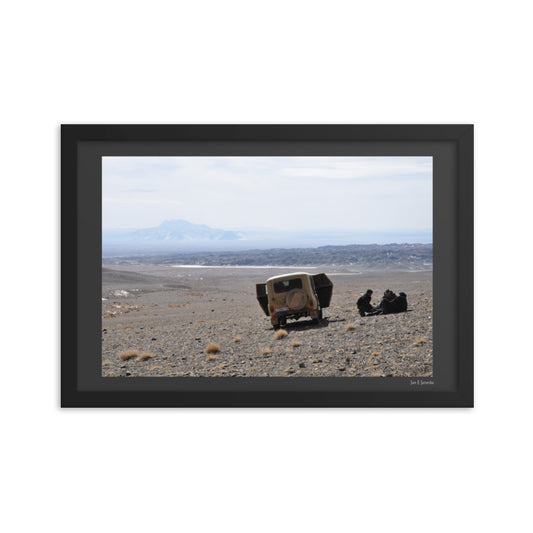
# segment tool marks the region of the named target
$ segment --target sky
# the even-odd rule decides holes
[[[102,166],[103,230],[154,227],[166,220],[182,219],[215,228],[241,230],[261,229],[336,230],[378,233],[430,232],[432,228],[432,157],[103,157]]]

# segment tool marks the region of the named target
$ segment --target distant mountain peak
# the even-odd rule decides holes
[[[156,241],[202,241],[225,240],[237,240],[243,237],[239,233],[222,229],[212,228],[207,225],[195,224],[182,219],[177,219],[173,220],[165,220],[160,225],[155,227],[135,230],[132,235],[136,239]]]

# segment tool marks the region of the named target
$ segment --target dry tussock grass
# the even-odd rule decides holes
[[[291,341],[290,345],[292,346],[290,347],[298,347],[302,344],[298,341],[296,340],[292,340],[294,341]]]
[[[126,350],[120,351],[118,355],[121,360],[125,361],[136,358],[137,361],[143,361],[154,357],[153,353],[146,351],[140,352],[135,349],[128,349]],[[105,361],[104,364],[108,364]]]
[[[233,338],[233,342],[235,342],[236,343],[241,341],[242,340],[242,336],[240,335],[235,335],[234,340]]]
[[[209,342],[205,348],[205,353],[209,355],[210,354],[215,354],[219,352],[220,350],[220,346],[217,344],[213,342]]]
[[[131,349],[127,349],[129,350],[124,350],[118,353],[119,357],[122,361],[125,361],[139,356],[140,355],[138,351],[139,350]]]
[[[414,343],[414,345],[419,345],[426,344],[427,342],[427,340],[423,338],[418,338]]]
[[[209,362],[211,361],[215,361],[216,359],[216,355],[212,354],[211,354],[209,355],[208,355],[206,360]]]
[[[345,328],[345,331],[349,331],[354,330],[356,329],[356,325],[353,323],[348,323]]]
[[[288,336],[288,332],[286,330],[282,329],[278,329],[275,333],[275,337],[276,339],[280,339],[285,337]]]
[[[262,347],[261,350],[261,354],[264,355],[268,355],[272,353],[273,352],[270,348],[264,347]]]

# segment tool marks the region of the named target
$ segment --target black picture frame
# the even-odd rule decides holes
[[[61,407],[473,407],[473,316],[473,222],[474,212],[473,149],[474,125],[61,125]],[[442,389],[387,390],[367,388],[363,390],[340,389],[330,380],[319,378],[284,378],[286,385],[281,387],[274,378],[226,378],[223,389],[215,385],[215,378],[185,378],[196,381],[187,389],[174,386],[164,378],[116,378],[116,390],[96,381],[87,384],[87,366],[82,364],[82,353],[89,350],[97,360],[99,355],[86,346],[102,335],[98,325],[101,318],[100,293],[94,294],[101,277],[101,186],[98,182],[97,155],[141,150],[148,143],[156,152],[167,153],[175,145],[221,147],[222,153],[239,153],[239,146],[271,146],[287,155],[297,155],[307,147],[324,146],[328,153],[345,153],[352,146],[369,153],[408,154],[414,150],[448,154],[441,158],[448,168],[447,179],[434,172],[434,183],[441,181],[449,194],[434,195],[434,206],[440,207],[434,219],[434,229],[446,228],[447,235],[433,245],[448,260],[446,280],[441,283],[449,298],[436,322],[452,334],[443,336],[434,350],[441,349],[443,358],[451,369],[449,383]],[[127,380],[127,388],[118,388],[121,379]]]

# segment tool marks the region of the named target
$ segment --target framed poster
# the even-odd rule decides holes
[[[473,125],[62,125],[62,407],[473,407]]]

